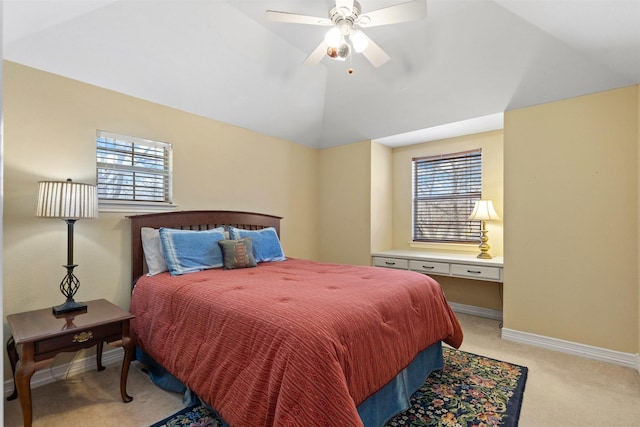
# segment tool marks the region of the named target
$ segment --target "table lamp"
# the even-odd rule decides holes
[[[495,211],[491,200],[479,200],[475,202],[473,210],[468,219],[474,221],[481,221],[481,242],[479,246],[481,253],[476,257],[484,259],[491,259],[492,257],[488,252],[490,248],[488,243],[488,239],[485,221],[499,220],[499,217]]]
[[[39,192],[36,210],[36,217],[64,219],[67,223],[68,238],[67,243],[67,264],[62,266],[68,270],[60,285],[60,291],[66,297],[66,301],[60,305],[52,307],[53,313],[58,316],[69,312],[86,311],[87,307],[86,303],[75,302],[73,298],[81,284],[72,271],[78,266],[73,263],[73,236],[74,224],[78,219],[97,218],[98,214],[98,205],[96,187],[93,185],[74,182],[69,178],[65,181],[43,181],[39,183]]]

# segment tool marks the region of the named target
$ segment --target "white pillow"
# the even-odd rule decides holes
[[[147,276],[152,276],[169,270],[168,269],[163,253],[158,229],[147,227],[142,227],[141,232],[142,244],[145,258],[148,268]]]

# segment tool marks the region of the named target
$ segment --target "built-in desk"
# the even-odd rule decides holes
[[[372,262],[374,266],[415,271],[431,275],[437,275],[498,282],[503,283],[503,257],[496,257],[489,259],[481,259],[473,254],[441,253],[437,252],[398,250],[388,250],[380,252],[372,253]]]

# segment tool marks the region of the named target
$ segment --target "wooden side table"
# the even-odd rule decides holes
[[[30,381],[35,371],[50,364],[56,354],[63,352],[71,352],[97,345],[97,370],[102,371],[102,352],[104,342],[123,347],[125,352],[121,371],[120,386],[121,397],[124,402],[130,402],[133,398],[126,393],[126,384],[129,368],[134,352],[134,346],[130,336],[129,328],[130,320],[135,316],[104,299],[87,302],[87,312],[68,313],[64,316],[56,317],[50,308],[9,315],[7,319],[13,336],[7,341],[7,349],[14,376],[14,391],[9,400],[19,397],[23,415],[24,427],[32,426],[32,403]],[[18,355],[16,345],[22,345],[22,361]]]

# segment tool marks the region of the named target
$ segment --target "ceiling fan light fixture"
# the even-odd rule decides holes
[[[358,53],[362,52],[369,46],[369,41],[362,31],[358,30],[351,31],[350,37],[354,50]]]
[[[334,47],[329,46],[327,49],[327,54],[330,58],[338,60],[343,61],[350,55],[351,49],[350,44],[344,42],[339,45],[340,46]]]
[[[329,47],[338,47],[340,44],[343,38],[340,29],[337,27],[332,27],[325,35],[325,41]]]
[[[350,55],[351,49],[350,45],[348,43],[344,42],[338,48],[338,57],[342,59],[343,60],[347,58]]]

